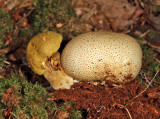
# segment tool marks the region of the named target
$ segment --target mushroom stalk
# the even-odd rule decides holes
[[[71,85],[73,85],[73,78],[69,77],[62,69],[62,67],[60,70],[54,71],[53,70],[51,71],[52,70],[48,71],[46,70],[43,75],[44,75],[44,76],[48,81],[50,84],[55,90],[60,89],[70,89]]]
[[[46,61],[45,66],[44,65],[45,69],[44,76],[48,81],[50,84],[55,90],[60,89],[70,89],[71,85],[73,85],[73,78],[67,75],[63,70],[60,64],[60,56],[59,52],[56,52],[50,59],[50,61]]]

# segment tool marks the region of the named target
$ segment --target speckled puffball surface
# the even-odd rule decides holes
[[[62,52],[61,57],[61,64],[64,71],[70,76],[80,81],[91,81],[106,80],[110,80],[116,83],[125,83],[130,81],[134,79],[138,74],[141,68],[142,64],[142,51],[140,46],[136,40],[130,36],[122,33],[118,33],[103,31],[99,31],[97,32],[90,32],[79,35],[78,36],[73,38],[65,47]]]

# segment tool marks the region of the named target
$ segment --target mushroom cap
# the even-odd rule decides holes
[[[59,48],[62,41],[62,36],[59,34],[55,32],[49,31],[45,32],[39,34],[31,39],[27,47],[27,59],[30,65],[32,70],[37,74],[41,75],[45,72],[44,71],[43,63],[45,63],[47,57],[50,57],[53,53],[57,52]]]
[[[110,80],[117,83],[124,83],[133,80],[138,74],[141,68],[142,62],[142,51],[140,46],[135,39],[127,35],[122,33],[118,33],[103,31],[99,31],[97,32],[91,32],[85,33],[73,38],[65,47],[62,52],[61,57],[61,64],[64,71],[70,76],[76,79],[81,81],[102,80]]]

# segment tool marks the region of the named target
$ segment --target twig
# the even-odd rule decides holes
[[[141,37],[142,38],[146,36],[150,31],[150,29],[148,30],[143,33],[139,31],[135,31],[134,34]]]
[[[156,51],[160,52],[160,47],[155,45],[153,45],[145,40],[141,41],[142,40],[137,40],[138,42],[143,44],[146,45],[147,45],[152,48],[158,50]]]
[[[7,4],[8,4],[7,7],[9,11],[13,9],[16,5],[18,1],[19,0],[15,0],[11,2],[10,0],[10,4],[8,0],[6,3]],[[7,3],[7,2],[8,2],[9,3]]]
[[[140,96],[142,94],[150,87],[158,73],[159,73],[159,70],[158,70],[152,79],[144,90],[140,93],[130,100],[129,100],[125,106],[125,107],[136,98]]]
[[[160,60],[158,58],[153,58],[159,63],[160,65]]]
[[[90,11],[83,16],[82,16],[81,20],[82,19],[86,21],[92,16],[95,14],[96,7],[93,7]]]
[[[150,31],[150,29],[148,29],[148,30],[140,35],[140,37],[145,37]]]
[[[122,105],[118,104],[119,107],[125,109],[127,112],[130,118],[131,119],[133,119],[127,107],[127,105],[131,102],[136,98],[138,97],[146,91],[150,86],[159,72],[159,70],[158,70],[151,81],[149,83],[145,89],[140,93],[136,96],[130,100],[128,101],[126,105]]]
[[[128,109],[124,106],[124,108],[127,112],[130,118],[131,119],[133,119]]]
[[[127,107],[123,105],[119,104],[117,104],[118,107],[126,110],[130,118],[131,119],[133,119]]]
[[[12,112],[9,113],[12,115],[17,119],[20,119]]]
[[[147,45],[152,48],[156,50],[160,53],[160,46],[157,46],[150,43],[146,40],[142,40],[144,41],[136,39],[139,43],[146,45]],[[142,33],[138,31],[135,31],[135,35],[137,35],[143,38],[144,37],[151,31],[149,30],[148,30],[144,33]]]

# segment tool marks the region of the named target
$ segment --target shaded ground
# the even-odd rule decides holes
[[[0,43],[0,80],[7,80],[8,76],[13,72],[21,76],[21,78],[33,83],[33,84],[37,82],[45,88],[52,97],[43,100],[45,100],[57,103],[56,111],[47,110],[48,112],[49,118],[66,119],[64,118],[78,119],[82,118],[99,119],[103,118],[110,119],[156,119],[160,118],[160,73],[156,74],[160,67],[160,21],[159,23],[160,15],[160,4],[159,0],[147,1],[142,2],[141,0],[105,0],[107,1],[101,0],[94,1],[88,0],[46,0],[45,2],[41,0],[36,0],[39,2],[36,2],[25,0],[23,2],[19,0],[15,3],[10,0],[5,1],[0,1],[0,15],[4,17],[0,18],[1,25],[0,23],[1,32]],[[63,34],[64,38],[60,52],[65,45],[72,37],[84,32],[102,30],[109,30],[119,32],[124,32],[136,38],[141,45],[144,53],[142,70],[136,80],[124,85],[116,85],[109,81],[104,85],[98,84],[93,86],[93,82],[82,82],[74,84],[70,90],[53,90],[43,76],[39,76],[33,73],[27,63],[25,51],[26,51],[26,47],[31,38],[44,30],[51,30]],[[1,95],[1,104],[4,111],[0,111],[7,113],[7,117],[3,112],[2,116],[6,118],[14,118],[12,112],[16,113],[15,111],[16,105],[8,106],[8,103],[3,100],[7,99],[9,101],[14,99],[4,97],[7,95]],[[31,113],[31,119],[38,119],[35,115]],[[66,105],[65,102],[73,102],[73,105]],[[80,110],[81,112],[77,112],[73,114],[73,110]],[[13,94],[14,90],[10,90],[9,94]],[[7,94],[7,90],[2,92]],[[5,25],[10,23],[10,26]],[[7,17],[3,16],[7,14]],[[4,22],[6,19],[7,23]]]

